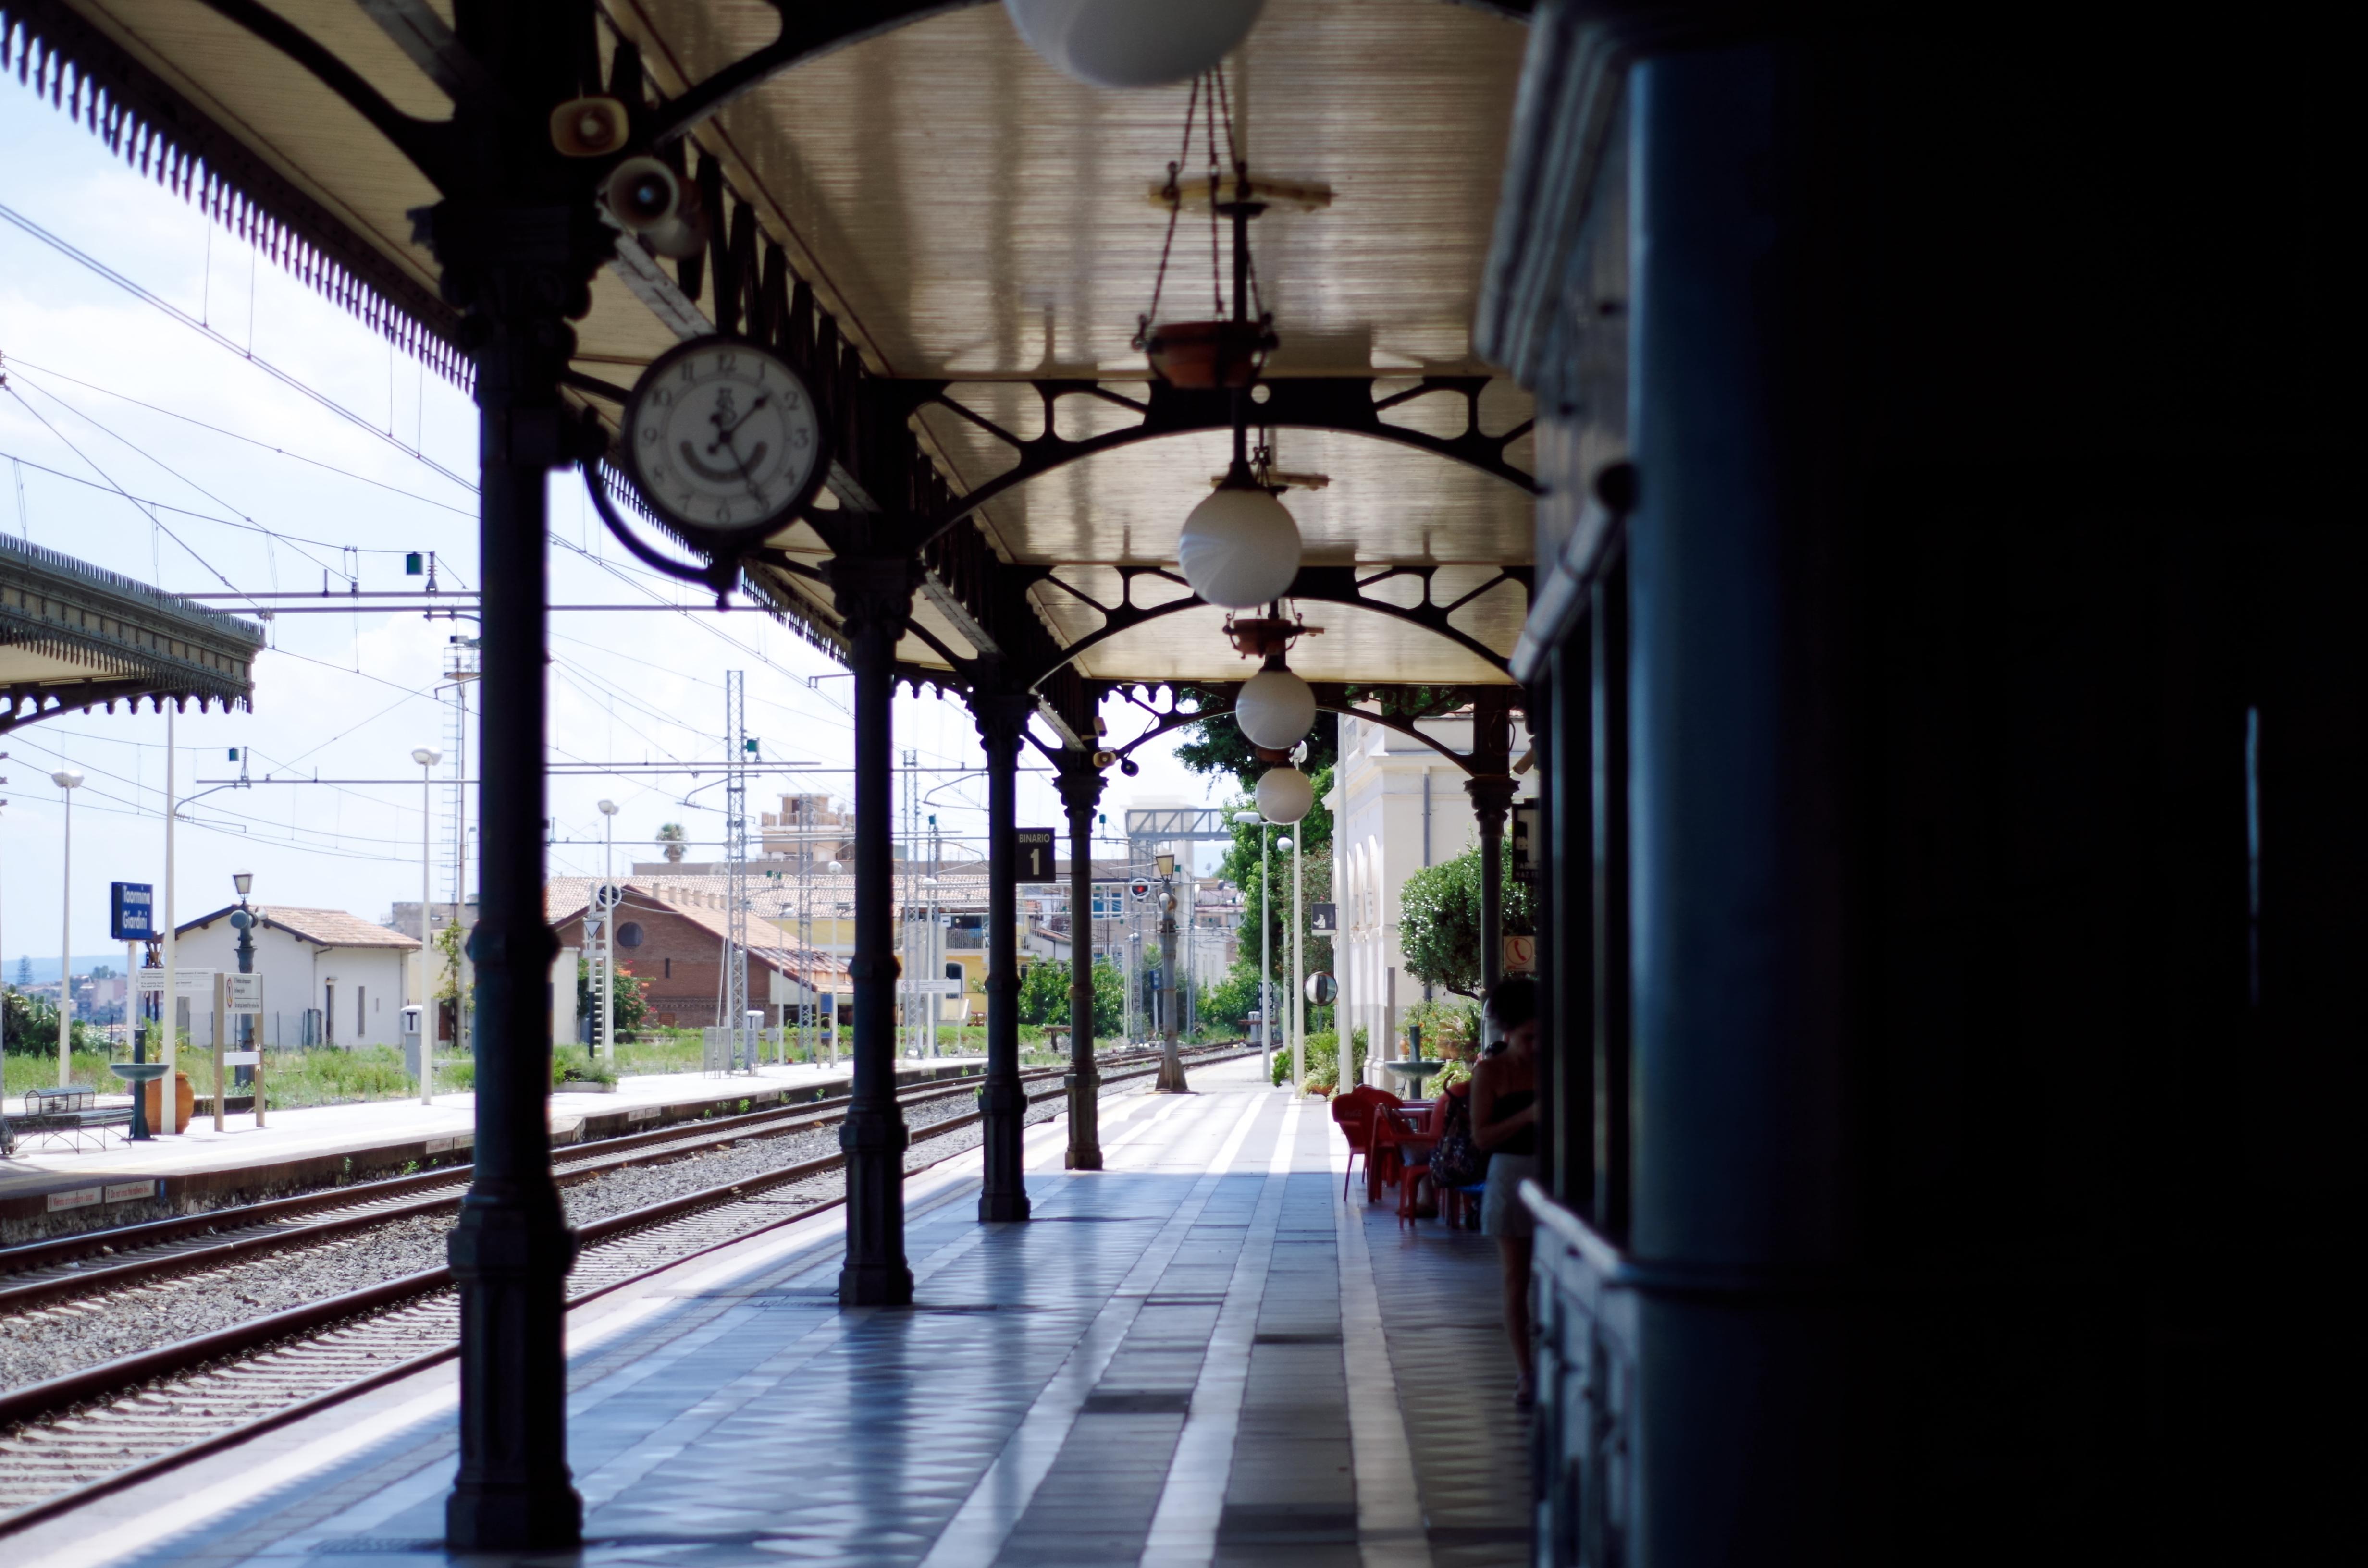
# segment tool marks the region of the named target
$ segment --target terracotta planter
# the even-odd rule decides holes
[[[176,1129],[187,1128],[194,1108],[194,1094],[187,1074],[176,1072],[173,1075],[177,1115],[173,1124]],[[160,1077],[143,1085],[148,1123],[152,1130],[161,1131],[165,1127],[162,1115],[162,1096],[163,1081]]]
[[[1153,374],[1175,386],[1191,390],[1238,389],[1255,381],[1263,353],[1273,346],[1258,324],[1226,321],[1167,323],[1156,328],[1146,346]]]

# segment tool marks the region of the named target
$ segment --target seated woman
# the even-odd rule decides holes
[[[1529,1289],[1533,1221],[1518,1196],[1519,1184],[1536,1174],[1536,1081],[1537,989],[1533,979],[1517,975],[1498,983],[1486,1004],[1498,1037],[1474,1068],[1471,1083],[1471,1112],[1474,1142],[1490,1154],[1483,1209],[1483,1232],[1498,1239],[1502,1265],[1505,1322],[1518,1367],[1515,1404],[1526,1408],[1534,1401]]]

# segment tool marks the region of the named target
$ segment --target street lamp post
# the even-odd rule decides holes
[[[432,919],[429,900],[433,859],[431,838],[433,811],[431,769],[441,760],[440,749],[424,746],[413,749],[412,758],[422,769],[422,850],[420,981],[421,1028],[419,1072],[422,1106],[432,1104],[435,1052],[438,1021],[430,994]]]
[[[62,880],[62,956],[59,1006],[58,1062],[58,1086],[66,1087],[71,1080],[71,1020],[73,1009],[71,977],[71,851],[72,838],[71,813],[73,791],[84,782],[84,775],[73,769],[62,769],[52,773],[52,782],[61,789],[64,805],[64,820],[62,845],[63,866]]]
[[[1272,1066],[1271,1052],[1272,1046],[1270,888],[1269,870],[1269,840],[1270,828],[1261,812],[1235,812],[1234,822],[1244,824],[1255,824],[1259,826],[1261,842],[1260,878],[1261,896],[1260,917],[1261,959],[1259,996],[1261,1076],[1270,1082]]]
[[[241,903],[229,919],[237,935],[235,952],[238,972],[243,975],[254,972],[255,947],[252,933],[256,919],[248,903],[253,881],[252,871],[241,870],[233,873],[233,884]],[[258,1015],[240,1010],[237,1014],[240,1053],[259,1052]],[[255,1110],[257,1127],[263,1125],[264,1107],[256,1067],[242,1061],[233,1074],[233,1082],[243,1086],[254,1086]],[[217,1091],[219,1106],[220,1086],[218,1080]]]
[[[1304,892],[1303,830],[1288,836],[1292,858],[1292,929],[1290,937],[1292,977],[1287,1004],[1290,1010],[1293,1088],[1304,1090],[1306,1017],[1304,1006]]]
[[[614,986],[617,910],[622,900],[618,898],[601,912],[601,963],[600,1034],[602,1060],[613,1062],[615,1020]],[[613,886],[613,823],[619,809],[615,801],[603,798],[597,804],[604,818],[604,850],[603,890]]]

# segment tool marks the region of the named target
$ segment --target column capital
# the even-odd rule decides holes
[[[827,567],[835,604],[850,641],[885,635],[892,642],[902,637],[910,621],[912,601],[918,574],[918,564],[909,554],[901,553],[849,553],[834,556]]]
[[[1095,764],[1090,754],[1064,750],[1056,759],[1057,781],[1056,787],[1072,819],[1089,817],[1098,805],[1106,783],[1104,771]]]
[[[1499,775],[1479,775],[1466,778],[1465,787],[1483,826],[1501,829],[1518,790],[1518,782],[1510,777]]]
[[[1037,709],[1035,694],[1025,690],[988,689],[973,691],[967,699],[982,743],[992,761],[1000,754],[1015,757],[1021,744],[1026,724]]]

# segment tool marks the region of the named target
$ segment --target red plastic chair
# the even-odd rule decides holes
[[[1347,1093],[1337,1096],[1330,1101],[1331,1115],[1349,1144],[1349,1157],[1344,1173],[1343,1199],[1347,1199],[1355,1163],[1361,1154],[1367,1163],[1370,1187],[1372,1165],[1372,1139],[1375,1107],[1367,1096],[1370,1092],[1361,1085]]]
[[[1395,1135],[1395,1126],[1388,1114],[1400,1108],[1404,1103],[1400,1098],[1385,1090],[1361,1085],[1355,1092],[1368,1108],[1367,1202],[1379,1202],[1383,1187],[1395,1185],[1400,1164]]]
[[[1420,1187],[1429,1178],[1429,1159],[1438,1138],[1444,1097],[1417,1106],[1403,1106],[1384,1110],[1376,1120],[1375,1145],[1392,1151],[1395,1184],[1399,1189],[1398,1215],[1402,1219],[1422,1218],[1419,1201]]]

